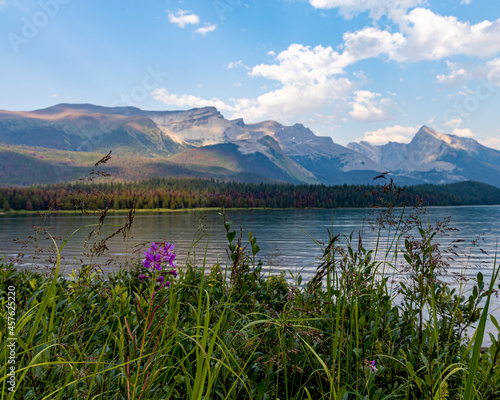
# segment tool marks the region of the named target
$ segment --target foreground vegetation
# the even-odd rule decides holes
[[[83,267],[67,279],[60,276],[58,261],[51,274],[43,275],[27,271],[17,271],[7,263],[0,266],[0,289],[2,300],[0,351],[3,361],[9,357],[8,337],[16,337],[16,392],[10,396],[7,362],[0,366],[1,398],[30,399],[403,399],[498,399],[500,395],[499,325],[493,315],[489,315],[489,304],[499,271],[493,268],[491,282],[486,285],[481,272],[474,281],[457,280],[453,290],[445,280],[447,262],[436,238],[447,231],[446,222],[426,227],[417,216],[393,218],[390,208],[380,222],[394,226],[394,236],[381,248],[364,249],[361,238],[331,236],[328,243],[318,243],[323,253],[315,276],[310,282],[302,282],[301,276],[269,275],[258,260],[259,246],[252,234],[245,243],[229,221],[223,220],[228,240],[228,265],[194,265],[189,260],[177,269],[173,269],[172,247],[167,244],[152,244],[145,261],[104,279],[97,262]],[[7,293],[13,286],[16,298],[15,327],[10,330],[6,313]],[[488,334],[492,345],[481,355],[487,317],[491,319],[498,332]],[[95,254],[103,250],[103,242],[96,241]],[[399,239],[405,244],[400,252],[396,247]],[[474,325],[473,337],[464,334]],[[202,234],[195,242],[202,245],[205,238]]]
[[[79,182],[62,186],[50,185],[27,188],[0,188],[0,206],[4,211],[17,210],[39,211],[56,208],[64,210],[74,210],[84,198],[89,208],[103,209],[112,198],[111,209],[129,209],[134,202],[136,209],[169,209],[173,210],[214,207],[219,208],[323,208],[368,207],[376,203],[380,197],[386,196],[378,186],[363,185],[341,185],[335,186],[315,185],[271,184],[264,183],[255,184],[196,179],[155,178],[138,182],[118,183]],[[406,187],[400,195],[402,202],[413,205],[422,201],[425,206],[490,205],[500,203],[500,189],[489,185],[477,182],[460,182],[455,184],[441,185],[423,185]]]

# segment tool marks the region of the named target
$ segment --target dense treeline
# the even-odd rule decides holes
[[[88,208],[105,208],[109,199],[112,199],[111,209],[125,209],[131,207],[133,200],[137,209],[154,209],[158,208],[179,209],[214,207],[237,208],[263,207],[270,208],[317,208],[368,207],[374,204],[378,204],[385,195],[382,186],[354,185],[343,185],[335,186],[313,185],[271,184],[265,183],[255,184],[196,179],[155,178],[139,182],[75,183],[63,186],[51,185],[26,188],[0,188],[0,204],[4,211],[17,210],[45,210],[52,207],[68,210],[78,208],[83,200]],[[400,201],[415,205],[420,198],[425,206],[464,205],[483,205],[500,204],[500,189],[477,182],[462,182],[448,185],[423,185],[402,188]]]

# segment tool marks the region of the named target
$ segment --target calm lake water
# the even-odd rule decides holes
[[[248,231],[253,233],[261,250],[258,256],[264,263],[264,270],[273,273],[278,273],[284,270],[295,274],[301,271],[304,281],[309,280],[315,273],[321,251],[315,241],[328,242],[328,229],[335,235],[352,233],[357,246],[358,231],[362,233],[363,244],[366,249],[374,249],[378,239],[380,250],[376,258],[384,259],[384,249],[391,245],[395,229],[373,230],[369,222],[375,218],[371,210],[359,209],[335,209],[331,210],[258,210],[226,211],[227,220],[233,221],[232,229],[238,230],[243,227],[243,244],[248,243]],[[120,264],[138,262],[150,242],[164,240],[174,243],[178,267],[185,265],[187,258],[201,266],[204,258],[208,266],[219,261],[223,267],[227,262],[225,230],[218,211],[197,212],[191,211],[136,214],[130,237],[125,241],[120,234],[108,242],[109,254],[93,261],[99,263],[107,273],[118,269]],[[83,255],[85,251],[83,244],[95,227],[88,226],[98,222],[97,216],[58,214],[52,216],[45,222],[37,215],[0,215],[0,255],[4,254],[7,259],[12,259],[20,253],[24,254],[24,259],[16,264],[21,268],[31,268],[37,265],[47,265],[48,252],[37,254],[37,249],[50,247],[50,241],[39,237],[33,227],[46,226],[54,237],[63,237],[82,227],[69,241],[62,253],[63,259],[61,265],[65,273],[84,263],[89,263],[89,258]],[[462,240],[449,270],[475,276],[480,269],[484,273],[486,283],[491,275],[497,243],[500,236],[500,206],[473,206],[469,207],[430,207],[421,219],[431,226],[447,217],[452,217],[450,226],[459,230],[448,231],[448,236],[436,238],[443,248],[456,240]],[[106,225],[99,236],[103,239],[127,219],[123,213],[106,217]],[[500,319],[500,300],[493,299],[491,311]],[[32,236],[31,241],[24,247],[12,239],[25,240]],[[36,247],[32,242],[33,237],[38,239]],[[194,247],[192,242],[201,237]],[[395,274],[396,281],[401,277]]]
[[[321,251],[315,241],[328,242],[328,229],[335,235],[353,233],[356,245],[359,231],[362,235],[365,249],[374,249],[378,239],[380,249],[387,248],[394,236],[394,229],[372,230],[374,217],[372,210],[360,209],[336,209],[331,210],[256,210],[226,211],[226,219],[233,222],[232,229],[238,231],[243,228],[243,244],[248,243],[248,231],[253,233],[261,250],[258,256],[266,267],[272,265],[274,272],[289,270],[295,273],[301,271],[305,280],[314,275]],[[165,240],[175,244],[178,266],[184,265],[188,256],[201,266],[206,255],[207,265],[218,261],[224,266],[227,259],[226,251],[227,243],[221,217],[218,211],[182,211],[158,213],[136,214],[129,239],[125,240],[120,233],[108,242],[109,254],[93,261],[104,266],[104,270],[108,272],[119,268],[120,263],[137,261],[149,242]],[[6,258],[12,259],[20,253],[25,255],[19,267],[30,267],[34,265],[47,265],[48,253],[37,254],[40,259],[33,261],[37,249],[50,247],[50,242],[36,233],[34,227],[46,227],[54,237],[65,237],[80,229],[68,242],[63,252],[62,267],[67,271],[89,261],[83,246],[98,221],[97,216],[59,214],[53,215],[44,222],[40,216],[31,215],[0,215],[0,255],[5,254]],[[473,207],[431,207],[421,217],[425,224],[433,225],[447,217],[451,217],[450,226],[458,230],[448,231],[448,236],[437,238],[438,243],[445,246],[458,239],[464,240],[458,245],[459,255],[452,264],[452,269],[459,270],[467,266],[469,274],[476,274],[479,269],[486,275],[492,266],[497,242],[500,237],[500,206],[477,206]],[[106,237],[127,220],[124,214],[114,214],[107,217],[99,238]],[[25,248],[14,239],[26,240],[30,237],[38,239],[35,246],[32,238]],[[471,255],[479,257],[481,261],[467,258]],[[383,258],[384,251],[379,251],[378,259]],[[201,236],[199,242],[193,248],[193,242]],[[92,235],[88,243],[92,243],[95,239]],[[472,241],[477,241],[477,246],[472,245]],[[110,259],[118,259],[109,264]]]
[[[370,209],[335,209],[331,210],[256,210],[226,211],[227,220],[233,221],[232,230],[243,228],[243,244],[248,243],[248,231],[253,232],[262,251],[257,255],[267,266],[272,265],[274,272],[289,270],[295,273],[301,271],[305,280],[314,274],[321,251],[315,241],[328,242],[328,229],[335,235],[352,233],[357,244],[358,231],[362,233],[364,248],[374,249],[378,238],[381,249],[386,248],[394,236],[394,229],[373,230],[369,222],[375,218]],[[225,231],[218,211],[197,212],[191,211],[137,214],[133,223],[130,237],[124,241],[121,234],[108,241],[109,256],[95,261],[103,265],[111,258],[117,258],[120,262],[137,260],[150,242],[164,240],[175,244],[178,265],[182,266],[186,261],[189,250],[200,266],[207,251],[206,259],[208,264],[219,261],[223,266],[227,261]],[[447,217],[452,217],[450,226],[459,230],[449,232],[447,237],[438,237],[438,242],[444,246],[459,238],[464,241],[458,245],[458,251],[464,253],[452,265],[453,269],[468,268],[468,273],[475,275],[480,268],[486,276],[493,262],[497,241],[500,237],[500,206],[475,206],[471,207],[430,207],[422,217],[426,224],[433,225]],[[24,247],[12,239],[26,240],[29,236],[38,237],[33,227],[47,227],[54,237],[63,237],[81,228],[69,241],[63,252],[62,267],[67,271],[89,261],[83,254],[85,250],[83,244],[95,227],[90,225],[98,223],[98,217],[62,214],[53,215],[44,222],[38,215],[0,215],[0,253],[10,259],[21,253],[26,254],[20,267],[31,267],[37,247],[31,243]],[[124,214],[107,216],[100,238],[104,238],[127,220]],[[38,248],[50,247],[49,240],[38,238]],[[118,263],[113,262],[104,267],[105,271],[113,271],[120,267]],[[35,264],[46,264],[47,254],[39,254]],[[470,255],[478,256],[487,265],[466,258]],[[201,235],[205,234],[193,249],[193,241]],[[378,259],[383,258],[383,251],[379,251]],[[471,245],[472,241],[478,241],[477,247]]]

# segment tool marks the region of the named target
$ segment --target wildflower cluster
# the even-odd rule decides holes
[[[220,269],[220,265],[218,264],[214,264],[210,269],[210,273],[206,274],[206,280],[208,284],[209,287],[214,287],[221,283],[222,283],[223,279]]]
[[[288,285],[285,276],[285,271],[283,271],[278,275],[273,275],[269,276],[268,281],[268,286],[267,293],[269,294],[273,293],[288,292]]]
[[[156,280],[161,283],[161,287],[166,287],[170,286],[171,282],[165,280],[165,276],[168,275],[178,276],[174,262],[176,255],[173,253],[174,245],[168,242],[158,243],[152,242],[150,248],[144,252],[145,258],[142,262],[144,267],[155,271]],[[143,281],[146,279],[151,279],[151,277],[143,274],[139,275],[139,280]]]

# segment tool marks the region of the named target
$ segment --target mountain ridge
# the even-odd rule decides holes
[[[55,174],[66,180],[75,175],[69,171],[83,165],[77,161],[82,153],[107,154],[110,150],[117,161],[113,166],[113,172],[118,179],[133,180],[154,176],[207,176],[228,180],[249,179],[253,181],[301,183],[321,183],[329,185],[348,183],[373,183],[373,178],[389,170],[397,184],[448,183],[466,180],[476,180],[500,187],[500,152],[481,145],[473,139],[459,137],[438,132],[424,125],[408,144],[391,142],[381,146],[374,146],[367,142],[351,143],[346,147],[334,142],[331,137],[318,136],[299,122],[288,127],[272,120],[246,124],[243,119],[228,120],[214,107],[204,107],[187,110],[159,111],[142,110],[135,107],[107,107],[90,104],[71,104],[61,103],[47,108],[31,111],[12,111],[0,110],[0,144],[10,151],[8,160],[0,161],[0,172],[4,161],[4,171],[9,171],[10,176],[0,174],[0,185],[15,181],[15,164],[36,151],[25,151],[23,147],[44,149],[45,158],[41,164],[39,158],[34,164],[54,169],[64,168],[65,174]],[[11,151],[22,153],[23,157],[14,157]],[[64,156],[55,156],[55,151],[64,152]],[[134,164],[142,166],[134,173]],[[25,176],[22,184],[30,184]]]

